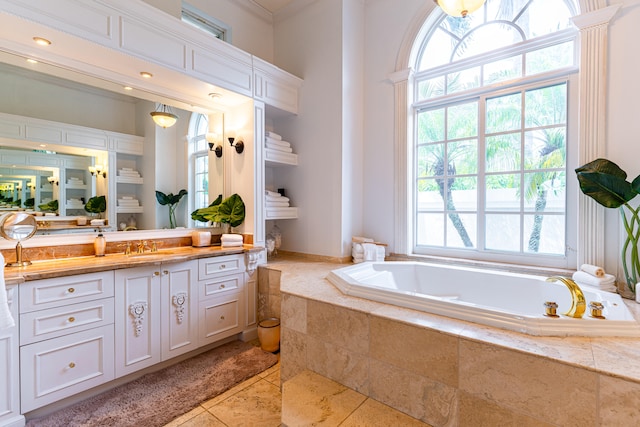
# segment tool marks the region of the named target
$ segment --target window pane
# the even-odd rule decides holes
[[[505,251],[520,252],[520,219],[519,215],[500,214],[490,214],[486,216],[486,234],[485,239],[486,245],[486,249]]]
[[[522,56],[518,55],[513,57],[489,63],[484,66],[484,84],[488,85],[505,81],[520,77],[522,76]]]
[[[430,79],[421,81],[418,84],[418,100],[425,100],[444,95],[444,88],[445,82],[444,76],[441,76]]]
[[[443,185],[443,180],[441,179],[437,181],[433,179],[418,180],[417,209],[420,211],[437,211],[441,212],[444,211],[444,202],[440,192],[440,185]]]
[[[447,113],[447,138],[451,139],[475,137],[478,133],[478,111],[477,102],[472,102],[453,106],[448,108]]]
[[[453,142],[448,144],[448,154],[447,152],[449,163],[452,165],[450,174],[457,174],[462,175],[473,174],[477,174],[478,168],[478,154],[477,141],[476,139]]]
[[[519,195],[520,183],[520,174],[503,174],[501,175],[488,175],[486,178],[486,199],[485,204],[487,210],[500,211],[520,211],[520,199]]]
[[[444,140],[444,129],[445,125],[444,116],[444,109],[435,109],[437,110],[421,111],[418,116],[418,143],[442,141]]]
[[[417,173],[418,177],[441,176],[444,174],[443,164],[445,160],[444,143],[432,144],[418,147],[418,169]]]
[[[502,172],[520,170],[521,166],[521,148],[520,133],[513,133],[487,137],[486,140],[486,172]]]
[[[447,93],[449,94],[471,89],[475,88],[480,86],[480,67],[476,67],[453,73],[447,74]]]
[[[421,55],[421,60],[419,63],[418,70],[423,70],[449,63],[451,58],[453,48],[457,43],[456,39],[449,33],[444,31],[440,26],[432,35]]]
[[[570,19],[571,15],[564,1],[554,0],[533,0],[530,6],[525,9],[523,13],[516,22],[526,34],[527,40],[536,37],[548,34],[568,28],[573,25]]]
[[[502,132],[521,128],[521,93],[514,94],[488,99],[486,103],[486,132],[491,133]]]
[[[565,215],[525,215],[524,219],[525,239],[525,252],[558,255],[565,255]]]
[[[471,31],[466,37],[463,42],[458,45],[454,54],[455,60],[459,60],[491,51],[523,41],[522,35],[517,28],[507,23],[501,22],[489,23],[476,29]]]
[[[531,52],[526,54],[526,75],[532,75],[574,65],[573,53],[574,45],[572,41]]]
[[[527,91],[525,95],[525,114],[526,118],[525,123],[526,128],[560,124],[566,124],[567,97],[566,84],[561,84],[538,89]]]
[[[556,212],[561,213],[565,211],[566,205],[565,201],[566,197],[566,174],[564,171],[560,172],[556,171],[549,171],[545,172],[528,173],[524,175],[524,207],[525,211],[550,212]]]
[[[443,214],[427,214],[419,213],[417,216],[417,232],[416,241],[417,245],[436,246],[444,246],[444,221]]]
[[[565,165],[566,141],[565,136],[565,127],[559,128],[549,128],[526,132],[525,135],[525,169],[538,169],[563,168]]]
[[[452,199],[453,203],[447,208],[451,210],[473,212],[477,211],[477,178],[473,177],[457,177],[449,183],[452,191]]]
[[[477,239],[476,236],[476,230],[477,216],[474,214],[459,214],[455,212],[452,212],[447,215],[447,247],[458,248],[475,248]]]

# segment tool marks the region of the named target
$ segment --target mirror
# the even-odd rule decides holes
[[[9,267],[18,266],[26,266],[31,264],[31,262],[22,258],[22,244],[21,242],[30,238],[37,232],[37,223],[33,215],[23,212],[12,212],[4,215],[0,221],[0,235],[5,239],[17,241],[16,250],[16,261],[5,265]]]

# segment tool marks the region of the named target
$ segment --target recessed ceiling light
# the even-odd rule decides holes
[[[38,62],[37,60],[30,58],[28,58],[27,61],[28,62],[32,64],[37,64]]]
[[[43,148],[44,148],[48,145],[44,144],[40,144],[39,146]]]
[[[208,96],[213,99],[220,98],[222,97],[222,95],[221,93],[211,92],[213,93],[209,93]]]
[[[39,45],[44,46],[48,46],[52,44],[50,40],[40,37],[33,37],[33,40]]]
[[[153,74],[149,72],[144,71],[139,73],[141,74],[140,75],[144,78],[152,78],[153,76]]]
[[[124,86],[124,87],[123,89],[127,91],[129,91],[133,90],[133,88],[129,86]]]

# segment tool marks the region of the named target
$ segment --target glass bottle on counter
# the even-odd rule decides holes
[[[106,244],[106,240],[102,233],[99,233],[96,237],[94,241],[94,246],[95,256],[99,257],[105,255]]]

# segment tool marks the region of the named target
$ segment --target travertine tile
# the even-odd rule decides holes
[[[275,427],[279,426],[281,421],[281,404],[282,396],[279,387],[276,386],[264,380],[260,380],[235,394],[218,404],[208,409],[209,412],[228,426],[236,426]]]
[[[564,425],[590,425],[596,417],[596,397],[597,373],[577,368],[555,361],[515,351],[461,339],[460,344],[460,389],[474,395],[493,400],[503,406],[534,417],[544,413],[544,419],[553,424]]]
[[[640,363],[629,363],[630,359],[636,361],[640,359],[640,340],[633,338],[602,338],[592,340],[592,347],[596,368],[609,372],[624,378],[634,379],[638,380],[640,377]]]
[[[599,424],[605,426],[631,426],[638,425],[640,421],[640,384],[606,376],[600,375],[599,392],[598,396],[600,405],[599,412]]]
[[[457,426],[464,427],[492,427],[496,426],[505,427],[552,427],[552,425],[525,415],[510,410],[499,406],[493,402],[462,392],[459,395],[459,409]],[[544,412],[538,415],[544,417]]]
[[[282,326],[301,333],[307,333],[307,301],[306,299],[286,294],[282,295],[281,315],[282,313],[281,324]]]
[[[371,338],[370,351],[371,357],[394,365],[422,376],[456,387],[458,383],[458,338],[450,335],[427,329],[408,325],[398,322],[373,316],[371,316]]]
[[[399,368],[395,366],[372,359],[370,363],[370,397],[422,421],[439,426],[451,425],[455,419],[457,400],[457,393],[455,388],[439,382],[417,375],[413,372]]]
[[[311,336],[324,341],[342,346],[350,350],[364,355],[368,353],[369,349],[369,316],[366,314],[325,303],[321,303],[314,301],[308,301],[307,306],[307,334]]]
[[[324,341],[309,337],[307,340],[307,367],[311,370],[340,383],[363,394],[368,394],[369,388],[368,380],[369,370],[369,358],[360,354]]]
[[[179,427],[226,427],[227,425],[208,412],[204,412],[190,419],[179,425]]]
[[[372,399],[367,399],[361,406],[340,425],[342,427],[360,427],[364,426],[371,427],[395,427],[399,426],[406,427],[430,427],[429,425],[413,418],[394,409]]]
[[[173,420],[169,423],[163,427],[175,427],[183,425],[183,424],[202,413],[206,411],[202,406],[198,406],[192,410]]]
[[[306,335],[295,331],[285,327],[281,327],[281,350],[280,354],[281,368],[281,380],[286,381],[306,369],[307,352]]]
[[[202,403],[201,406],[206,409],[207,409],[219,403],[242,390],[259,381],[260,377],[257,375],[248,379],[215,397],[209,400]]]
[[[283,398],[282,423],[289,427],[318,425],[337,426],[342,422],[359,406],[363,403],[366,397],[340,384],[309,371],[304,371],[283,384]]]

